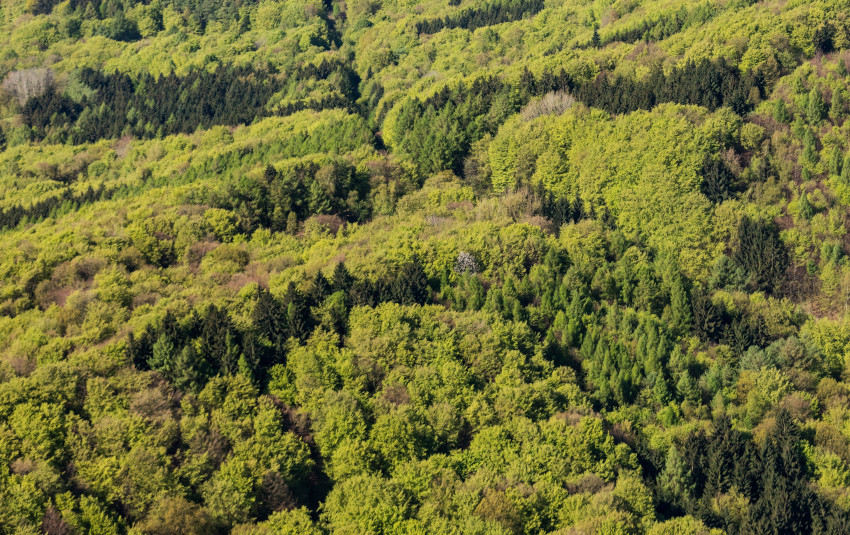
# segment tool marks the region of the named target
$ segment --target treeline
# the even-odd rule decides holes
[[[353,306],[375,306],[386,301],[407,305],[428,303],[431,299],[432,291],[421,263],[416,260],[404,265],[396,273],[375,281],[353,277],[343,263],[337,264],[330,281],[319,271],[313,278],[308,288],[303,291],[291,283],[282,299],[275,298],[268,291],[260,290],[252,316],[252,325],[246,329],[239,329],[224,310],[212,305],[200,313],[196,310],[180,321],[168,313],[157,326],[149,326],[137,336],[129,335],[126,352],[127,357],[137,368],[157,370],[182,391],[198,392],[213,376],[242,374],[259,383],[263,382],[270,366],[285,362],[288,340],[305,341],[317,327],[341,334],[346,332],[349,312]]]
[[[203,26],[209,21],[232,21],[239,20],[241,9],[248,6],[253,6],[259,3],[257,0],[241,0],[237,2],[232,2],[225,0],[170,0],[175,9],[182,11],[186,10],[198,19]]]
[[[195,18],[195,22],[202,27],[209,21],[228,21],[239,20],[241,8],[258,4],[257,0],[242,0],[238,2],[226,2],[222,0],[170,0],[163,3],[172,6],[175,10],[186,12]],[[137,4],[150,4],[150,0],[70,0],[69,7],[74,10],[78,17],[93,20],[104,20],[110,18],[123,21],[133,27],[134,35],[130,40],[134,40],[140,37],[135,21],[130,21],[124,17],[124,13]],[[49,14],[60,2],[56,0],[33,0],[27,4],[29,13],[37,14]],[[157,16],[161,27],[161,13],[157,12]]]
[[[0,210],[0,229],[14,228],[23,222],[35,222],[50,217],[56,217],[77,210],[82,206],[96,201],[109,199],[120,190],[114,187],[106,188],[102,183],[96,188],[88,187],[82,193],[75,193],[69,188],[64,189],[59,195],[38,201],[28,206],[18,205]]]
[[[465,9],[458,13],[446,16],[442,18],[436,18],[417,22],[415,28],[417,33],[433,34],[445,29],[463,28],[472,31],[478,28],[519,20],[528,16],[532,16],[542,10],[544,6],[544,0],[504,0],[486,4],[482,7]]]
[[[756,103],[751,101],[753,92],[763,99],[769,89],[760,71],[742,72],[721,58],[715,61],[688,62],[666,75],[659,65],[642,81],[603,72],[590,82],[577,81],[563,69],[556,73],[548,69],[536,76],[526,69],[514,84],[492,76],[479,78],[467,85],[446,86],[425,100],[411,99],[402,103],[394,122],[389,126],[396,147],[412,158],[425,175],[447,168],[461,174],[463,160],[472,144],[487,134],[494,134],[502,122],[532,98],[555,91],[570,92],[578,100],[588,106],[602,109],[615,115],[642,109],[647,110],[666,102],[700,105],[712,110],[727,105],[740,114],[748,112]]]
[[[646,78],[640,80],[603,73],[590,83],[581,85],[574,90],[574,97],[590,106],[603,109],[611,113],[626,113],[641,109],[652,109],[655,105],[667,102],[697,105],[713,110],[722,106],[728,106],[741,115],[748,113],[755,103],[750,100],[752,92],[756,90],[759,99],[765,98],[768,88],[763,74],[758,70],[742,73],[738,68],[721,57],[717,61],[702,60],[698,62],[690,61],[666,75],[659,65]]]
[[[645,19],[639,24],[631,28],[619,29],[607,35],[598,44],[603,45],[615,42],[633,43],[639,41],[655,42],[663,40],[685,29],[709,22],[718,12],[712,4],[706,2],[689,9],[683,5],[678,11],[663,14],[657,17]]]
[[[319,64],[299,67],[287,76],[272,70],[257,70],[251,67],[221,66],[212,71],[196,70],[185,76],[173,74],[157,77],[147,73],[136,78],[120,73],[105,73],[85,68],[76,75],[87,95],[76,101],[66,94],[51,90],[28,100],[23,109],[24,120],[39,139],[51,134],[78,142],[129,135],[143,138],[190,132],[215,125],[233,125],[251,122],[257,118],[274,114],[289,114],[305,109],[322,109],[346,107],[357,98],[358,76],[340,61],[325,61]],[[271,97],[292,85],[294,81],[323,80],[331,78],[336,90],[319,99],[297,99],[284,104],[274,111],[267,106]]]
[[[132,0],[125,0],[119,1],[111,0],[107,1],[95,0],[70,0],[69,7],[81,13],[87,12],[93,17],[99,17],[112,16],[117,12],[133,6],[136,2]],[[33,14],[49,14],[55,6],[61,2],[54,0],[34,0],[27,3],[27,10]]]

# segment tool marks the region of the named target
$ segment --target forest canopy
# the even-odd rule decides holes
[[[840,534],[850,532],[850,210],[850,5],[847,1],[475,0],[422,1],[9,0],[0,14],[0,534],[408,534]]]

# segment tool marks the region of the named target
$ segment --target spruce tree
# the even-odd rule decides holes
[[[252,322],[259,332],[266,337],[273,343],[277,343],[283,333],[284,327],[283,321],[284,312],[280,304],[271,294],[268,290],[261,289],[258,293],[258,298],[252,314]]]
[[[791,114],[787,108],[785,101],[780,98],[776,100],[774,105],[773,116],[776,121],[783,124],[789,124],[792,118]]]
[[[836,176],[840,176],[842,173],[843,162],[844,158],[842,152],[839,147],[835,146],[832,150],[830,154],[829,165],[829,170],[830,174]]]
[[[687,333],[691,330],[693,319],[690,300],[685,284],[681,276],[676,275],[671,285],[670,304],[670,322],[672,327],[676,332],[683,333]]]
[[[202,388],[211,371],[207,362],[199,357],[193,345],[188,343],[177,356],[172,373],[173,383],[178,389],[184,392],[196,392]]]
[[[354,277],[350,273],[343,262],[339,262],[334,269],[332,281],[332,292],[348,292],[351,288],[355,281]]]
[[[798,200],[798,209],[801,216],[807,220],[811,220],[815,212],[814,208],[809,201],[806,192],[802,192]]]
[[[161,373],[168,379],[172,379],[172,367],[174,363],[175,351],[175,346],[172,338],[166,334],[162,334],[153,345],[152,350],[152,354],[147,363],[150,368]]]
[[[845,114],[846,101],[845,99],[843,89],[837,88],[833,90],[829,115],[833,122],[838,123],[844,118]]]
[[[313,322],[307,297],[295,287],[294,283],[290,282],[286,295],[286,310],[285,314],[286,320],[286,330],[287,338],[291,337],[299,340],[303,340],[312,332]]]
[[[740,442],[736,432],[732,429],[730,416],[724,414],[715,421],[713,434],[711,438],[706,458],[705,479],[705,488],[704,492],[710,499],[718,494],[727,492],[733,483],[733,471],[735,464],[738,460]]]
[[[811,532],[812,520],[812,508],[815,498],[807,483],[806,462],[799,441],[799,431],[789,412],[783,409],[777,412],[774,429],[769,433],[761,452],[761,461],[762,475],[760,483],[760,496],[750,510],[749,529],[751,533],[772,533],[791,534]]]
[[[392,300],[401,304],[425,304],[430,298],[431,290],[423,267],[417,257],[413,261],[404,265],[396,276],[391,287]]]
[[[659,476],[657,481],[660,497],[664,500],[684,510],[693,498],[694,486],[691,474],[684,460],[675,446],[671,446],[668,452],[663,470]]]
[[[840,177],[842,182],[846,185],[850,185],[850,153],[847,153],[844,157],[841,174]]]
[[[331,284],[320,270],[314,275],[308,296],[309,301],[312,306],[316,306],[321,305],[331,292],[332,288]]]
[[[706,157],[701,172],[703,179],[701,186],[701,190],[712,203],[719,203],[732,197],[736,189],[736,179],[734,175],[720,159],[716,158]]]
[[[816,126],[820,124],[826,116],[827,110],[822,94],[817,88],[814,88],[809,92],[806,110],[809,123]]]
[[[739,226],[737,235],[738,244],[732,258],[749,272],[751,283],[758,289],[770,293],[776,293],[780,291],[784,277],[784,271],[788,264],[787,259],[788,253],[779,236],[779,230],[775,223],[757,220],[752,220],[744,215]]]

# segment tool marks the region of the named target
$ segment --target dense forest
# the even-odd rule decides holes
[[[350,0],[8,0],[0,12],[0,534],[96,535],[437,534],[846,534],[850,527],[850,2],[766,0]]]

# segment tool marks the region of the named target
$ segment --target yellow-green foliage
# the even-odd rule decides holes
[[[682,267],[691,275],[705,274],[721,246],[713,237],[711,206],[700,192],[700,178],[697,174],[706,154],[719,149],[717,142],[735,144],[740,137],[740,120],[723,110],[710,115],[697,108],[666,105],[649,112],[637,112],[621,117],[609,117],[602,113],[577,107],[558,117],[542,117],[527,123],[517,116],[504,124],[490,146],[490,162],[494,191],[504,191],[524,183],[541,184],[556,195],[571,198],[578,196],[598,210],[607,205],[625,232],[641,236],[660,250],[675,252]]]

